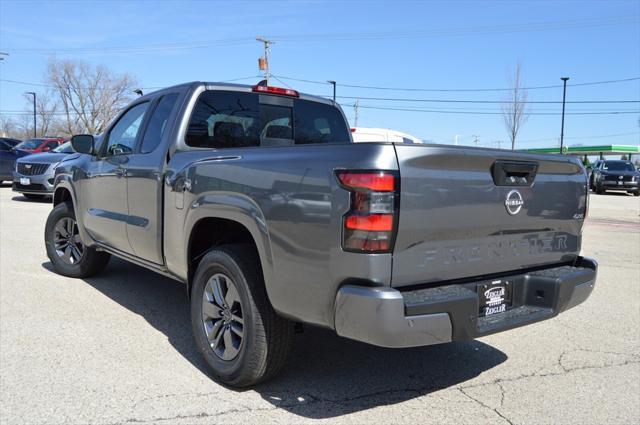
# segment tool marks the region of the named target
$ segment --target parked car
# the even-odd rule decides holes
[[[354,143],[371,142],[386,142],[410,144],[417,144],[424,143],[419,138],[396,130],[380,128],[355,127],[351,128],[352,136]]]
[[[65,142],[65,138],[34,138],[23,141],[15,147],[21,150],[27,151],[33,153],[46,152],[50,151],[54,149]]]
[[[22,140],[11,138],[4,137],[0,137],[0,141],[2,141],[11,146],[14,147],[23,142],[22,141]]]
[[[589,186],[591,190],[595,191],[595,187],[593,183],[593,170],[594,170],[599,167],[600,163],[604,160],[600,159],[598,160],[597,160],[592,164],[586,168],[587,170],[589,181]]]
[[[29,154],[28,152],[16,149],[16,147],[21,141],[9,138],[0,138],[0,184],[4,181],[11,181],[13,178],[13,171],[15,167],[15,163],[16,159]]]
[[[13,177],[13,190],[22,194],[26,197],[32,199],[40,199],[52,195],[53,191],[54,177],[56,167],[66,158],[75,152],[70,141],[59,146],[48,152],[32,154],[23,157],[17,160]]]
[[[45,226],[45,249],[57,273],[82,279],[102,271],[112,254],[187,284],[195,343],[215,376],[229,386],[245,387],[270,378],[285,364],[296,322],[332,329],[340,336],[384,347],[412,347],[476,338],[551,318],[585,301],[595,285],[597,264],[580,256],[581,236],[588,203],[587,177],[578,158],[466,147],[391,143],[353,143],[343,111],[332,101],[283,88],[212,83],[191,83],[162,90],[136,99],[109,125],[100,142],[85,134],[72,137],[78,157],[63,161],[56,169],[52,210]]]
[[[635,196],[640,196],[640,174],[631,161],[621,160],[600,160],[594,167],[591,174],[591,188],[599,194],[605,193],[607,191],[624,191]]]

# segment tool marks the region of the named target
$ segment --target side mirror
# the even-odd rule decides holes
[[[93,155],[94,153],[94,139],[93,135],[74,135],[71,139],[71,143],[73,148],[76,152],[81,153]]]

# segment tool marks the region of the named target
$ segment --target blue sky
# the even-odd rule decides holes
[[[276,39],[271,58],[273,74],[315,81],[337,80],[339,96],[374,97],[410,99],[501,101],[505,92],[426,92],[341,88],[340,83],[366,86],[441,89],[508,88],[507,72],[520,59],[526,86],[560,85],[560,76],[570,76],[569,85],[640,77],[640,1],[567,2],[547,1],[464,2],[372,1],[222,2],[124,1],[94,2],[37,2],[4,0],[0,2],[0,51],[11,54],[0,65],[0,79],[42,84],[48,57],[75,58],[95,64],[106,64],[115,71],[134,75],[143,87],[165,86],[193,80],[227,80],[258,75],[257,59],[262,53],[262,46],[252,39],[259,34]],[[461,144],[470,144],[477,134],[482,146],[506,145],[508,138],[497,103],[449,103],[361,99],[360,126],[392,127],[438,143],[452,143],[457,133]],[[568,144],[640,143],[639,113],[566,116],[565,135]],[[530,104],[531,112],[554,115],[531,115],[520,133],[518,148],[558,145],[561,104]],[[568,87],[567,101],[618,100],[640,101],[640,79],[626,82]],[[43,87],[0,81],[0,112],[26,109],[23,91],[43,91]],[[586,112],[639,111],[640,103],[568,104],[567,113]],[[284,83],[305,92],[330,96],[331,86],[283,79]],[[562,88],[530,90],[530,101],[561,101]],[[353,99],[339,99],[353,125]],[[394,111],[368,108],[426,109],[435,112]],[[239,82],[253,83],[259,79],[253,77]]]

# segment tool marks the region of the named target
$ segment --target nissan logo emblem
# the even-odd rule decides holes
[[[519,191],[514,189],[510,191],[507,195],[504,203],[507,211],[510,215],[514,215],[518,213],[521,209],[524,203],[523,199]]]

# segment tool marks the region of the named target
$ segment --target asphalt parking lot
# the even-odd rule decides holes
[[[595,291],[586,303],[552,320],[469,342],[402,350],[382,349],[339,338],[330,332],[308,328],[298,336],[287,368],[275,380],[251,390],[233,391],[211,381],[192,341],[186,293],[182,284],[113,258],[104,275],[84,280],[70,279],[54,274],[44,251],[43,230],[50,203],[29,201],[3,186],[0,190],[0,422],[4,424],[221,423],[430,423],[595,424],[640,423],[640,198],[624,195],[592,195],[590,216],[584,234],[583,255],[595,257],[601,265]]]

